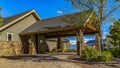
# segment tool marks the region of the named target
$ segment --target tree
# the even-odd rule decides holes
[[[98,21],[98,23],[96,23],[100,26],[98,27],[99,29],[98,28],[100,38],[101,46],[102,49],[102,23],[107,20],[109,20],[109,19],[114,12],[120,7],[120,2],[119,4],[120,0],[66,0],[64,1],[70,2],[75,9],[77,9],[81,11],[90,10],[90,9],[94,10],[97,15]]]
[[[119,46],[118,45],[120,46],[120,20],[119,20],[115,22],[114,21],[114,25],[110,27],[110,34],[109,37],[113,40],[109,41],[115,46]]]
[[[1,14],[0,15],[0,27],[2,24],[2,19],[3,21]],[[0,9],[0,14],[1,12],[1,7]]]

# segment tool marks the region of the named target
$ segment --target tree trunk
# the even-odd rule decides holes
[[[99,27],[100,33],[99,32],[100,36],[100,39],[101,51],[103,47],[101,46],[103,46],[102,43],[103,45],[102,38],[102,27],[101,29],[102,25],[103,15],[103,1],[101,0],[99,0],[100,4],[99,11],[100,9],[100,17],[99,21],[100,25],[100,29]]]

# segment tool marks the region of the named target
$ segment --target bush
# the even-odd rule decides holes
[[[107,62],[112,61],[113,57],[110,51],[108,50],[102,52],[101,53],[98,57],[98,60],[101,61],[109,61]]]
[[[94,61],[92,60],[97,61],[109,61],[107,62],[112,61],[113,58],[112,53],[108,50],[106,50],[100,53],[101,52],[99,52],[95,49],[91,47],[86,47],[85,50],[82,51],[82,59],[84,59],[88,61]]]
[[[86,47],[82,52],[82,58],[88,61],[93,60],[91,59],[96,59],[98,57],[99,53],[97,50],[92,47]]]
[[[112,55],[116,58],[120,58],[120,48],[115,48],[111,50]]]

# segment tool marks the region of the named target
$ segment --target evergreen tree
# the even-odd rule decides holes
[[[119,46],[118,45],[120,46],[120,18],[118,21],[114,22],[114,25],[110,27],[110,31],[111,29],[109,37],[113,40],[109,41],[115,46]]]
[[[3,21],[1,14],[1,7],[0,10],[0,27],[2,24],[2,19]]]

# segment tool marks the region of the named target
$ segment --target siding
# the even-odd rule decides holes
[[[13,41],[20,41],[19,33],[23,31],[34,23],[37,22],[37,21],[33,15],[32,14],[30,15],[29,16],[25,18],[20,21],[19,21],[13,25],[2,31],[1,38],[1,40],[6,41],[7,41],[7,33],[13,33]]]

